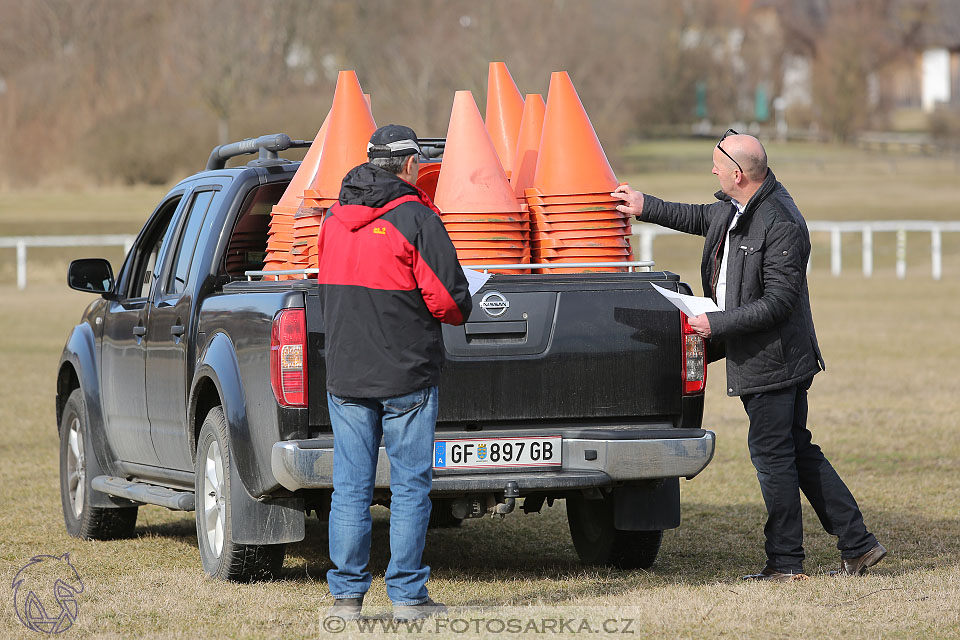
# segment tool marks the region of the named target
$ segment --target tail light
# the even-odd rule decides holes
[[[271,385],[277,402],[282,406],[307,407],[307,357],[305,309],[282,309],[274,318],[272,328],[270,362],[271,370]]]
[[[704,391],[706,382],[706,364],[704,339],[691,327],[685,314],[680,312],[682,328],[683,352],[682,356],[683,368],[683,394],[686,395],[699,393]]]

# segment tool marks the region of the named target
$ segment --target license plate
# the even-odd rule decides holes
[[[476,469],[561,466],[562,437],[558,436],[435,440],[434,469]]]

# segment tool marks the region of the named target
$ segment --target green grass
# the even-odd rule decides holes
[[[955,253],[945,256],[945,280],[932,282],[922,255],[915,256],[905,281],[892,278],[892,262],[879,264],[875,278],[863,280],[852,261],[841,278],[829,277],[826,261],[815,261],[810,284],[815,320],[828,367],[811,388],[809,423],[816,439],[856,495],[870,527],[890,550],[890,557],[862,579],[832,579],[823,574],[838,563],[835,541],[823,532],[810,508],[804,507],[808,582],[780,585],[744,584],[737,577],[762,567],[764,509],[746,445],[746,419],[738,399],[725,397],[723,364],[710,366],[705,423],[718,437],[716,458],[697,479],[682,482],[683,523],[665,535],[659,562],[649,571],[624,572],[583,568],[576,561],[561,501],[541,514],[468,521],[460,529],[429,532],[425,560],[432,566],[431,595],[460,609],[459,617],[583,618],[598,629],[607,619],[630,620],[633,638],[756,637],[876,638],[960,637],[960,421],[955,368],[960,359],[960,261]],[[31,264],[30,286],[24,293],[0,284],[0,362],[7,373],[0,395],[0,574],[8,583],[31,555],[70,553],[85,585],[76,626],[63,637],[88,638],[168,637],[313,638],[323,636],[317,614],[330,605],[323,576],[329,567],[325,526],[309,518],[306,540],[290,547],[280,581],[242,586],[209,581],[200,567],[192,515],[142,506],[135,540],[85,543],[65,535],[60,508],[53,401],[56,361],[69,330],[91,298],[61,286],[65,257],[53,254],[45,265]],[[77,195],[102,231],[134,231],[162,193],[143,189]],[[832,202],[844,212],[901,182],[905,192],[916,175],[890,176],[850,170],[859,188],[826,183],[819,197],[797,198],[807,217],[825,219],[817,202]],[[705,177],[685,170],[676,175],[645,174],[630,181],[657,195],[703,201],[714,189],[708,166]],[[388,511],[376,507],[371,568],[375,577],[366,610],[375,615],[389,610],[382,577],[387,563]],[[694,238],[667,238],[656,241],[657,263],[696,283],[700,242]],[[32,234],[36,221],[62,220],[62,214],[34,203],[30,220],[16,222],[5,204],[23,200],[8,194],[1,209],[4,224],[20,224]],[[930,210],[955,210],[960,184],[943,176]],[[8,590],[0,637],[37,637],[17,622]],[[789,189],[812,187],[818,180],[798,169],[793,179],[782,176]],[[48,201],[58,207],[74,200],[65,193]],[[471,633],[445,633],[451,637],[481,637]],[[341,637],[370,636],[355,630]]]

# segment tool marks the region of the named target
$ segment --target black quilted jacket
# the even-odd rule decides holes
[[[749,201],[735,228],[731,231],[726,280],[725,311],[708,313],[715,347],[722,347],[727,359],[727,395],[746,395],[788,387],[810,378],[825,367],[816,337],[810,306],[805,268],[810,254],[809,234],[799,208],[783,186],[769,170],[762,186]],[[641,220],[706,237],[701,268],[704,295],[714,298],[726,232],[736,208],[727,195],[717,192],[718,202],[702,205],[670,203],[645,194]]]

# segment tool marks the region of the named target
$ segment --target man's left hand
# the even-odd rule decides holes
[[[706,313],[694,317],[688,318],[688,322],[697,334],[708,339],[711,335],[711,330],[709,320]]]

